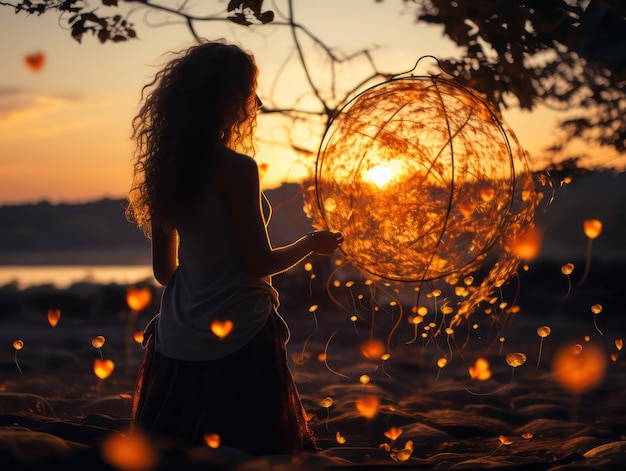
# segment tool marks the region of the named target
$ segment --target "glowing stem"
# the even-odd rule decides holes
[[[603,335],[603,333],[599,328],[597,324],[596,318],[597,320],[597,315],[594,315],[594,326],[596,329],[600,334],[601,335]]]
[[[23,372],[18,362],[17,355],[18,350],[15,350],[14,360],[18,370],[19,371],[22,376],[23,374]]]
[[[540,364],[542,353],[542,349],[543,341],[544,337],[541,337],[539,351],[537,363],[536,368],[537,371],[538,369]]]
[[[570,275],[566,275],[568,282],[568,289],[566,293],[562,299],[565,300],[563,299],[567,298],[571,291],[572,285],[571,280],[569,276]]]

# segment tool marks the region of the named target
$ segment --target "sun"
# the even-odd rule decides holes
[[[381,189],[386,185],[392,180],[394,176],[394,172],[387,166],[383,165],[378,165],[373,167],[365,173],[364,178],[372,182]]]

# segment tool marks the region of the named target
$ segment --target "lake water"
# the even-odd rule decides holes
[[[84,281],[105,284],[113,283],[124,284],[130,284],[149,279],[153,279],[152,268],[147,265],[91,265],[79,266],[55,265],[35,266],[17,265],[15,266],[0,266],[0,287],[16,281],[20,288],[46,284],[51,284],[59,288],[65,288],[75,283]]]

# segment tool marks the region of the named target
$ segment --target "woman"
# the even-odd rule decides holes
[[[142,91],[142,107],[133,121],[133,137],[136,142],[133,185],[129,195],[128,214],[152,241],[154,277],[164,286],[160,313],[146,330],[147,348],[139,373],[133,408],[133,424],[150,435],[172,437],[186,445],[201,445],[208,434],[218,434],[223,445],[244,449],[254,455],[316,450],[287,364],[285,346],[289,332],[277,313],[278,297],[270,283],[270,276],[287,270],[311,254],[330,255],[342,241],[342,234],[323,230],[309,233],[288,246],[272,248],[266,229],[268,206],[260,193],[258,169],[253,158],[253,135],[260,101],[255,93],[258,72],[253,57],[236,46],[220,42],[203,42],[175,56]]]

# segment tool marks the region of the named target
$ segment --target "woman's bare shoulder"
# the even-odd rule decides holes
[[[246,177],[257,174],[258,168],[255,160],[247,155],[241,154],[226,148],[220,152],[217,162],[216,168],[220,174],[221,173],[220,177],[228,179],[230,177],[239,178],[243,176]]]
[[[242,188],[247,188],[253,185],[254,182],[258,182],[258,168],[255,160],[248,156],[233,151],[229,149],[225,149],[219,153],[214,162],[211,178],[213,188],[215,188],[218,194],[227,197],[233,193],[240,192]]]

